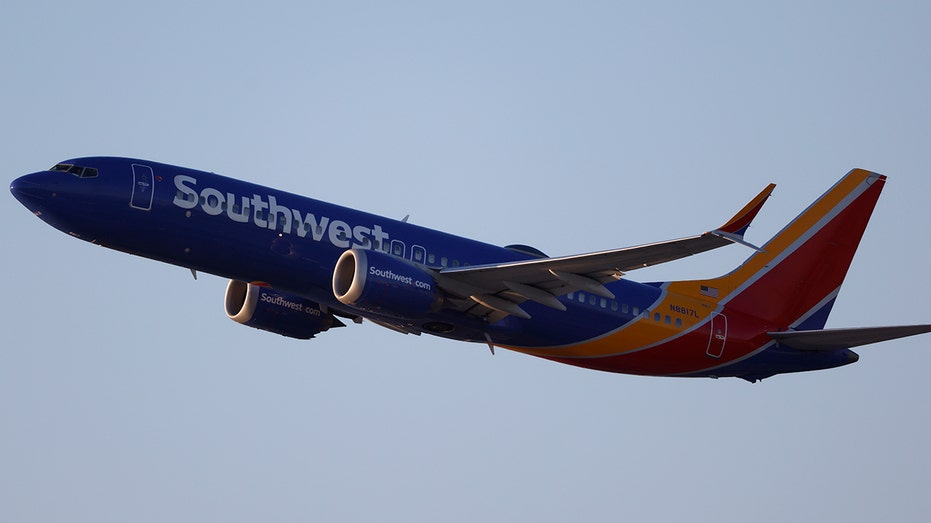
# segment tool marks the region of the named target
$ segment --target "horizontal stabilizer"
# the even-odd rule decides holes
[[[931,325],[913,325],[909,326],[897,326],[835,329],[804,331],[771,332],[767,334],[781,344],[795,349],[807,351],[831,351],[850,348],[890,340],[931,332]]]

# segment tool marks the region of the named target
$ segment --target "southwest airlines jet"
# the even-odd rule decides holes
[[[838,367],[859,360],[853,347],[928,332],[931,325],[832,329],[823,328],[887,177],[857,168],[846,175],[768,242],[757,248],[744,240],[745,232],[775,187],[770,184],[725,224],[704,234],[651,244],[564,257],[551,257],[522,244],[500,247],[210,173],[143,160],[111,157],[89,157],[62,161],[50,169],[20,177],[11,184],[12,194],[39,218],[67,234],[98,245],[184,267],[230,279],[225,296],[226,314],[236,322],[293,338],[308,339],[331,328],[345,326],[340,318],[360,322],[364,319],[402,333],[434,335],[500,347],[580,367],[628,374],[694,377],[739,377],[752,382],[778,374]],[[635,270],[735,243],[754,249],[746,262],[724,276],[702,280],[639,283],[624,276]]]

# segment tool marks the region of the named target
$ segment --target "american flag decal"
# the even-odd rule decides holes
[[[700,288],[700,294],[710,297],[714,298],[718,298],[718,289],[714,287],[710,287],[703,284]]]

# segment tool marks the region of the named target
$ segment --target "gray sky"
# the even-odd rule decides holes
[[[547,3],[436,3],[188,2],[13,2],[0,9],[2,148],[7,181],[69,157],[99,154],[133,156],[204,169],[339,203],[499,244],[526,243],[560,256],[691,235],[719,225],[770,181],[779,186],[746,239],[761,244],[849,169],[861,166],[890,176],[828,326],[843,327],[931,322],[928,231],[931,189],[931,9],[926,2]],[[226,281],[106,250],[72,239],[41,223],[8,195],[0,198],[6,280],[0,350],[0,519],[6,521],[476,521],[743,520],[924,521],[931,512],[930,337],[919,337],[862,348],[860,363],[833,371],[780,376],[759,383],[636,377],[587,371],[486,347],[397,334],[370,324],[333,331],[303,343],[235,325],[221,311]],[[750,254],[736,247],[628,276],[641,281],[718,276]]]

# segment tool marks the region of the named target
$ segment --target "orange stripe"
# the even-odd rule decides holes
[[[669,305],[681,305],[685,302],[685,306],[698,312],[699,318],[689,318],[682,328],[676,328],[649,318],[640,317],[619,330],[600,338],[569,346],[542,348],[503,347],[510,350],[545,357],[600,357],[628,353],[665,342],[681,334],[696,324],[703,323],[719,306],[720,302],[746,281],[758,273],[803,236],[873,175],[867,171],[856,169],[850,172],[763,247],[764,252],[755,254],[730,274],[715,279],[672,282],[666,287],[667,292],[662,300],[653,306],[649,313],[660,312],[663,321],[667,314],[676,318]],[[718,289],[718,298],[712,298],[701,294],[701,285],[707,285]]]
[[[764,252],[755,254],[739,267],[727,275],[714,279],[673,282],[669,287],[669,292],[700,298],[700,285],[709,285],[720,289],[720,298],[724,298],[782,254],[806,233],[872,176],[871,172],[855,169],[842,178],[833,188],[815,202],[782,231],[761,248]]]

